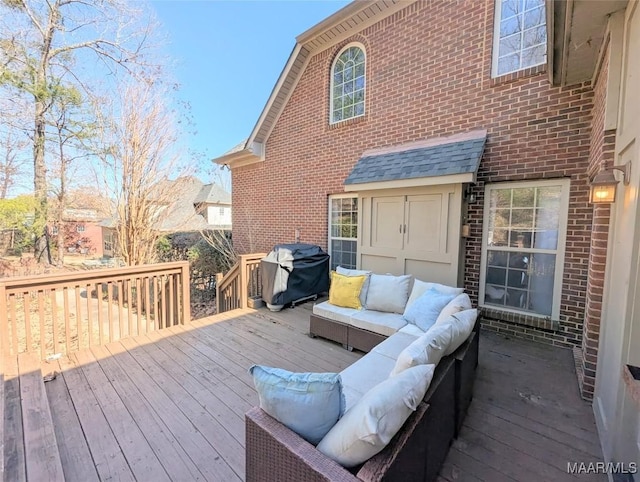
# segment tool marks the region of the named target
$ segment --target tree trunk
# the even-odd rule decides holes
[[[47,188],[45,154],[45,117],[46,107],[44,102],[36,97],[35,102],[34,157],[34,194],[36,202],[34,221],[34,225],[37,230],[36,239],[34,245],[34,254],[37,262],[42,263],[50,263],[51,261],[47,255],[49,251],[47,245],[48,241],[45,235],[45,228],[47,220]]]

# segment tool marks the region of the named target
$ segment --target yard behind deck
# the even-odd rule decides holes
[[[82,351],[42,367],[42,372],[59,371],[57,378],[45,385],[65,480],[87,481],[114,478],[125,480],[242,480],[244,476],[244,413],[259,402],[247,369],[256,362],[296,371],[340,371],[363,355],[349,352],[339,345],[307,336],[310,304],[276,313],[265,310],[237,310],[172,328]],[[441,480],[578,480],[567,472],[567,462],[600,461],[601,457],[590,405],[579,399],[570,351],[504,338],[496,334],[481,332],[480,359],[475,395],[460,436],[454,443],[441,473]],[[9,480],[24,480],[29,453],[25,451],[27,431],[16,436],[6,430],[20,422],[21,411],[6,405],[4,421],[4,458]],[[5,371],[4,395],[20,389],[11,373]],[[580,480],[605,480],[595,477],[580,476]]]

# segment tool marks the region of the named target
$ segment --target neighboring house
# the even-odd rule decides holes
[[[64,233],[64,252],[69,253],[84,254],[101,257],[103,254],[103,237],[101,225],[103,218],[96,209],[88,209],[66,208],[63,211],[61,224],[55,223],[50,226],[50,234],[55,240],[61,228]]]
[[[220,229],[231,230],[231,195],[215,184],[204,184],[196,178],[187,176],[169,182],[172,186],[162,186],[159,191],[176,193],[177,199],[171,202],[164,200],[158,200],[157,207],[157,218],[153,223],[156,230],[162,233],[193,232]],[[116,231],[117,223],[116,219],[111,218],[102,222],[101,226],[102,230],[104,255],[112,257],[117,255],[117,236]]]
[[[231,194],[226,191],[216,184],[205,184],[195,198],[194,202],[196,209],[205,219],[210,226],[216,229],[230,230],[232,226],[231,203]]]
[[[415,1],[386,0],[352,3],[298,37],[294,49],[256,125],[247,140],[215,161],[232,169],[234,244],[240,252],[269,251],[273,245],[298,239],[324,246],[332,256],[332,264],[392,273],[410,273],[424,279],[464,286],[481,309],[485,328],[574,349],[580,390],[585,398],[596,397],[594,407],[607,461],[640,460],[640,382],[623,382],[624,364],[640,365],[640,291],[638,194],[640,179],[637,137],[640,133],[640,13],[637,1],[597,1],[547,2],[541,0]],[[612,206],[590,203],[591,184],[599,170],[630,161],[632,165],[629,185],[620,184],[617,202]]]

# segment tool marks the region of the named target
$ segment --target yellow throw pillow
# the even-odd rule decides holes
[[[331,284],[329,292],[329,303],[337,306],[349,308],[362,309],[362,307],[359,296],[363,285],[366,279],[366,275],[358,276],[345,276],[332,271],[331,274]]]

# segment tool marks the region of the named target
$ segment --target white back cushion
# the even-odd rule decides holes
[[[371,277],[365,306],[367,310],[372,310],[393,313],[403,314],[409,295],[409,290],[412,278],[412,275],[404,275],[400,276],[371,274]]]
[[[444,307],[436,319],[436,323],[439,321],[443,321],[452,315],[460,311],[468,310],[472,308],[471,302],[469,297],[466,293],[462,293],[456,297]]]
[[[465,289],[461,288],[453,287],[437,283],[431,282],[426,282],[415,279],[413,285],[409,298],[406,304],[407,308],[429,289],[433,288],[441,293],[446,294],[457,296],[463,293]]]
[[[388,378],[370,390],[352,407],[341,418],[318,444],[317,449],[327,456],[345,467],[351,467],[362,463],[381,451],[399,430],[423,398],[430,383],[435,369],[435,365],[421,365],[406,370],[399,374]]]
[[[390,374],[395,375],[409,368],[420,365],[431,364],[437,365],[445,353],[453,339],[453,326],[449,323],[443,323],[435,326],[415,340],[399,354],[394,367]]]
[[[442,325],[450,324],[452,327],[452,340],[444,355],[450,355],[467,339],[473,330],[478,313],[476,308],[459,312],[452,315],[447,319],[435,324],[433,328]]]
[[[368,291],[370,281],[371,271],[364,270],[348,269],[341,266],[336,267],[336,273],[347,276],[366,276],[365,280],[361,289],[359,297],[360,299],[360,303],[364,309],[366,306],[366,299]]]

